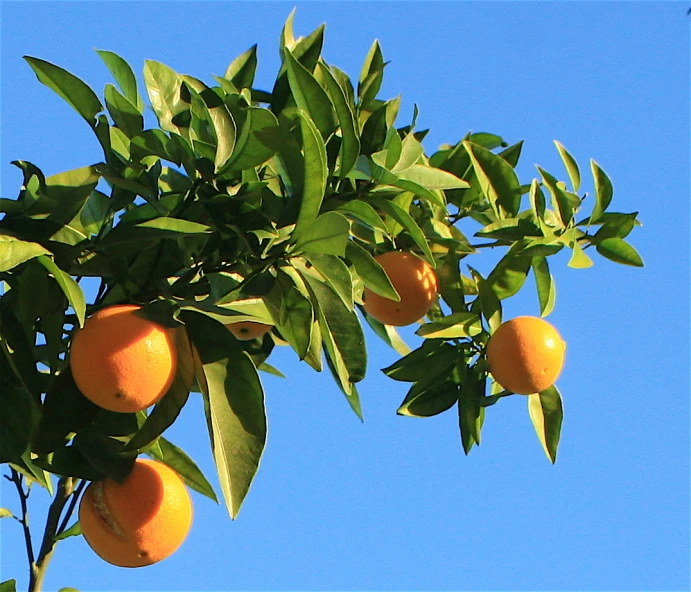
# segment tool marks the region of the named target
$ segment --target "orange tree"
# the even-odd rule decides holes
[[[266,443],[267,421],[259,371],[276,372],[268,361],[276,343],[287,344],[317,372],[325,364],[355,415],[363,418],[357,384],[364,379],[368,363],[361,320],[403,357],[383,371],[392,379],[412,384],[397,413],[422,418],[455,409],[465,454],[479,441],[486,408],[511,394],[492,379],[485,346],[502,321],[502,301],[516,294],[531,276],[543,318],[553,309],[556,295],[548,258],[570,249],[569,267],[589,267],[593,251],[617,263],[641,266],[643,261],[625,239],[637,223],[637,213],[610,212],[613,186],[600,165],[590,161],[594,189],[587,212],[582,212],[581,174],[575,159],[557,142],[567,183],[538,166],[535,179],[521,183],[515,171],[523,146],[489,133],[473,133],[428,155],[421,144],[427,130],[416,130],[417,107],[410,123],[398,126],[399,99],[379,98],[385,64],[380,47],[373,43],[356,82],[321,57],[324,27],[294,39],[291,14],[280,36],[282,63],[272,90],[255,88],[256,46],[234,59],[224,74],[206,82],[151,60],[144,63],[144,88],[158,125],[144,128],[145,104],[130,66],[114,52],[98,51],[114,78],[101,100],[84,82],[60,67],[34,57],[25,58],[39,80],[66,100],[90,126],[103,150],[103,161],[48,177],[34,163],[15,161],[25,177],[17,199],[0,199],[0,458],[19,494],[21,512],[1,511],[22,523],[30,569],[30,590],[38,590],[57,541],[81,531],[71,516],[86,485],[102,479],[124,482],[142,453],[173,467],[190,488],[215,499],[215,493],[194,462],[165,436],[193,391],[201,393],[212,452],[228,513],[235,519],[255,475]],[[140,315],[175,331],[176,373],[163,397],[152,408],[123,413],[100,408],[82,395],[69,368],[72,339],[92,313],[116,304],[140,305]],[[434,291],[416,332],[422,343],[411,352],[393,327],[368,316],[362,299],[365,292],[397,302],[400,297],[378,256],[391,251],[405,251],[434,270]],[[540,392],[527,395],[529,414],[548,459],[555,462],[563,413],[559,390],[552,384]],[[47,489],[53,498],[41,543],[34,548],[26,517],[27,489],[32,483]],[[502,257],[485,278],[465,260],[490,248]],[[96,347],[80,350],[79,366],[99,370]],[[94,278],[99,285],[89,303],[80,285],[82,278]],[[472,241],[456,225],[462,220],[478,224]]]

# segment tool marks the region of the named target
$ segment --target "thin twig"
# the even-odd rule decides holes
[[[29,563],[30,569],[33,569],[35,558],[29,526],[28,511],[26,500],[29,495],[24,492],[23,485],[23,476],[13,468],[11,468],[12,478],[9,480],[13,481],[17,489],[19,495],[22,514],[20,522],[22,524],[25,542],[27,550],[27,556]]]
[[[61,524],[56,533],[57,536],[61,534],[67,529],[67,524],[73,513],[82,491],[88,482],[81,480],[77,486],[71,494],[71,498],[70,503],[64,516]]]

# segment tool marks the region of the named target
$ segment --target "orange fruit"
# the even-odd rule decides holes
[[[425,262],[411,253],[399,251],[393,251],[376,256],[375,260],[382,266],[401,298],[398,302],[378,295],[365,286],[363,297],[363,308],[370,316],[384,324],[398,326],[404,326],[416,322],[425,316],[431,307],[436,297],[438,288],[437,280],[434,270]]]
[[[193,514],[192,502],[185,484],[176,472],[165,464],[147,459],[137,459],[130,475],[121,483],[109,478],[93,482],[86,488],[79,507],[79,520],[82,532],[88,544],[103,560],[120,567],[141,567],[161,561],[177,550],[186,538],[191,526]]]
[[[551,324],[540,318],[529,316],[520,316],[501,324],[491,337],[486,348],[487,359],[490,371],[495,380],[505,389],[520,394],[530,394],[542,391],[554,384],[563,369],[566,345],[557,331]]]
[[[141,307],[134,305],[114,305],[102,309],[87,319],[83,327],[76,332],[72,341],[70,353],[70,365],[76,385],[87,398],[100,407],[117,412],[135,412],[146,408],[157,402],[167,391],[175,376],[177,365],[177,355],[173,330],[167,328],[135,314]]]
[[[243,341],[251,340],[262,336],[271,330],[273,326],[253,321],[243,321],[225,325],[237,339]]]

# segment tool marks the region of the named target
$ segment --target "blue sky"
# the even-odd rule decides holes
[[[95,138],[76,113],[36,80],[22,55],[40,57],[73,71],[100,93],[110,76],[93,49],[111,49],[126,58],[140,76],[146,58],[209,81],[252,44],[259,43],[258,86],[270,89],[278,67],[278,38],[285,18],[296,5],[295,33],[305,35],[326,21],[325,59],[356,78],[372,40],[379,39],[388,64],[381,96],[389,99],[402,92],[401,126],[409,123],[414,102],[420,107],[419,128],[432,128],[425,142],[428,153],[472,130],[501,134],[509,143],[526,140],[518,173],[524,183],[536,176],[535,163],[566,179],[552,140],[559,139],[579,161],[586,190],[592,194],[588,158],[594,158],[614,181],[613,211],[639,211],[643,224],[629,238],[647,264],[643,270],[620,266],[598,257],[590,270],[568,269],[568,258],[557,256],[552,268],[557,284],[556,310],[549,318],[568,343],[566,366],[558,384],[564,399],[565,417],[557,464],[548,463],[530,424],[524,397],[511,397],[488,409],[481,446],[464,457],[453,411],[428,420],[395,416],[407,388],[378,372],[398,356],[367,332],[371,367],[360,390],[366,422],[357,421],[329,376],[316,374],[285,348],[277,348],[270,361],[288,375],[287,381],[264,375],[270,435],[260,470],[238,519],[232,523],[223,507],[193,493],[196,517],[190,536],[177,553],[157,566],[127,571],[101,562],[80,538],[61,542],[47,576],[46,591],[68,586],[85,590],[689,590],[689,19],[683,2],[1,2],[1,197],[16,197],[22,177],[9,161],[27,159],[51,174],[96,162],[102,157]],[[199,399],[193,396],[169,436],[189,453],[217,485]],[[1,520],[1,580],[16,578],[24,590],[27,578],[19,527],[11,520]],[[505,304],[504,317],[539,313],[536,292],[529,285]],[[33,524],[43,522],[46,494],[32,493]],[[13,492],[3,480],[2,506],[17,508]],[[495,262],[481,254],[471,264],[484,272]],[[419,342],[410,330],[402,332],[411,346]]]

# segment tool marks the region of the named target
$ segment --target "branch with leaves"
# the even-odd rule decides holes
[[[0,199],[0,399],[3,410],[0,461],[8,464],[20,498],[31,575],[30,590],[37,591],[58,538],[79,532],[66,526],[85,484],[105,478],[125,481],[139,455],[145,454],[174,468],[190,488],[217,501],[216,493],[191,458],[164,436],[195,389],[203,396],[210,442],[225,503],[232,518],[236,518],[257,471],[266,442],[266,416],[260,370],[282,375],[267,362],[276,344],[288,344],[315,372],[327,367],[352,410],[362,420],[363,408],[357,386],[366,376],[367,358],[362,320],[403,357],[383,371],[390,378],[412,384],[397,412],[403,416],[426,417],[456,409],[465,454],[479,442],[486,409],[513,394],[494,381],[486,360],[486,344],[502,320],[502,301],[516,294],[532,275],[542,317],[556,306],[550,257],[570,249],[569,268],[589,268],[591,248],[610,261],[638,267],[644,263],[626,238],[639,223],[637,213],[612,212],[613,185],[601,166],[591,159],[592,210],[582,215],[581,173],[575,158],[556,141],[569,183],[537,166],[537,176],[525,184],[515,174],[523,142],[510,144],[494,133],[472,133],[428,155],[423,145],[427,130],[417,130],[418,107],[408,125],[398,126],[400,100],[379,98],[385,63],[379,43],[372,44],[357,82],[322,58],[323,25],[305,37],[293,36],[292,13],[281,34],[282,63],[271,92],[254,88],[256,45],[241,55],[209,83],[147,59],[143,84],[157,122],[149,128],[138,81],[130,66],[113,51],[97,51],[116,82],[105,87],[102,100],[85,82],[61,67],[31,56],[25,58],[39,80],[71,105],[92,130],[103,152],[103,161],[48,177],[33,163],[15,160],[24,177],[17,199]],[[69,367],[72,338],[94,312],[119,303],[140,304],[142,315],[166,327],[184,327],[186,339],[177,344],[181,367],[169,391],[152,409],[122,414],[97,407],[80,392]],[[416,333],[423,343],[411,351],[392,326],[376,321],[363,307],[364,288],[391,299],[400,297],[376,256],[394,249],[412,252],[435,270],[440,292]],[[527,397],[529,414],[548,458],[555,462],[563,414],[560,392],[553,386]],[[36,560],[28,532],[26,477],[50,491],[52,474],[59,480]],[[249,341],[238,340],[225,326],[236,321],[263,323],[272,331]],[[487,249],[504,250],[502,258],[485,278],[465,260]],[[78,281],[86,276],[100,279],[99,291],[89,303]],[[456,225],[462,220],[478,224],[472,242]]]

